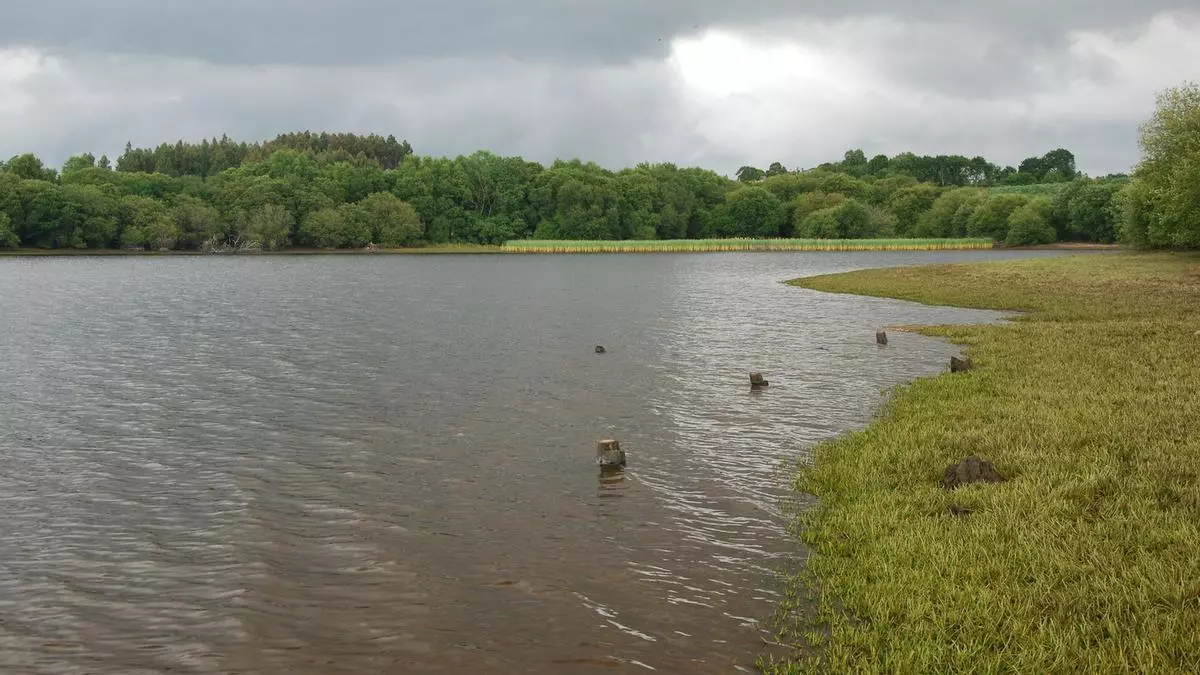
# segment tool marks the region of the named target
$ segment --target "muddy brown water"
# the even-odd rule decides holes
[[[783,286],[787,278],[866,267],[1052,254],[1048,253],[944,252],[691,255],[2,259],[0,275],[0,673],[725,673],[751,670],[782,587],[776,572],[795,568],[804,552],[785,530],[788,466],[819,441],[867,423],[888,387],[942,370],[956,349],[942,341],[892,331],[888,348],[876,346],[874,332],[880,325],[993,320],[999,315],[813,292]],[[630,460],[624,475],[604,481],[593,463],[596,440],[617,437]],[[762,371],[772,383],[763,393],[749,391],[749,371]]]

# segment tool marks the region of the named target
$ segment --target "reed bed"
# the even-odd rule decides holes
[[[675,253],[769,251],[866,251],[990,249],[995,245],[991,239],[868,239],[846,240],[796,239],[722,239],[666,240],[584,241],[556,240],[519,240],[507,242],[501,249],[507,253]]]

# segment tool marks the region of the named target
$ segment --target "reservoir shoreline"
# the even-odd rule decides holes
[[[1193,347],[1200,328],[1200,255],[1192,253],[1127,254],[875,269],[795,279],[791,285],[824,292],[906,300],[930,305],[1025,312],[1002,324],[927,326],[918,330],[963,345],[976,366],[971,372],[918,379],[898,389],[869,427],[819,445],[796,479],[796,490],[818,502],[795,523],[810,551],[807,569],[795,576],[779,616],[780,635],[796,649],[790,660],[765,659],[764,671],[774,674],[815,671],[986,671],[1043,672],[1069,662],[1086,671],[1194,672],[1197,664],[1191,640],[1200,631],[1195,590],[1182,580],[1197,578],[1200,451],[1200,422],[1191,411],[1200,410],[1200,356]],[[942,473],[969,454],[993,462],[1004,482],[946,490]]]

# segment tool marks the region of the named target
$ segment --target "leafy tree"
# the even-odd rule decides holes
[[[1051,243],[1055,241],[1055,232],[1049,221],[1049,215],[1051,208],[1051,202],[1049,198],[1041,197],[1030,201],[1014,210],[1008,220],[1008,231],[1004,242],[1009,246],[1036,245]]]
[[[657,205],[659,188],[657,180],[647,172],[623,172],[616,177],[616,189],[618,196],[618,207],[620,215],[620,231],[632,233],[633,239],[655,239],[657,234],[655,225],[661,217]]]
[[[510,217],[500,216],[493,216],[481,219],[478,224],[480,242],[486,244],[501,244],[519,238],[524,223]]]
[[[420,238],[423,232],[421,219],[414,207],[389,192],[379,192],[368,196],[356,206],[357,219],[364,224],[361,229],[369,231],[376,244],[390,248],[414,245]]]
[[[422,158],[418,161],[410,160],[400,166],[395,175],[394,192],[399,198],[412,204],[417,210],[425,224],[426,239],[436,242],[470,240],[476,230],[467,207],[471,197],[471,187],[465,167],[461,161],[442,158]],[[571,172],[564,169],[559,178]],[[589,165],[597,170],[599,166]],[[583,173],[592,170],[584,168]]]
[[[85,153],[83,154],[70,157],[64,164],[62,171],[63,175],[77,170],[95,167],[96,159],[91,153]]]
[[[1000,173],[999,169],[982,158],[969,159],[959,155],[919,156],[907,151],[892,158],[889,163],[891,172],[915,177],[921,183],[932,183],[940,187],[960,186],[976,184]]]
[[[781,202],[772,192],[760,186],[748,186],[727,193],[725,202],[713,214],[713,231],[717,236],[736,237],[758,237],[762,238],[779,236],[782,219]]]
[[[1068,150],[1060,148],[1049,152],[1041,158],[1042,177],[1054,176],[1055,179],[1062,181],[1070,181],[1075,179],[1077,175],[1075,156]]]
[[[1009,172],[1005,174],[1000,181],[1002,185],[1010,186],[1033,185],[1041,182],[1041,176],[1035,173],[1018,171],[1019,172]]]
[[[896,219],[897,232],[902,235],[908,235],[915,229],[918,220],[924,212],[928,211],[939,195],[938,187],[926,183],[899,190],[892,194],[887,201],[887,209]]]
[[[736,177],[739,182],[750,183],[758,181],[764,178],[767,174],[763,170],[750,166],[741,166],[736,173]]]
[[[817,189],[821,182],[820,178],[814,180],[814,176],[807,174],[788,174],[771,176],[760,181],[759,186],[771,191],[776,197],[785,202],[793,200],[800,195]]]
[[[491,153],[480,151],[469,156],[455,158],[458,169],[454,172],[461,186],[452,197],[462,210],[465,223],[458,238],[464,241],[491,241],[503,231],[512,233],[511,238],[525,236],[528,229],[528,197],[529,187],[535,177],[544,170],[541,166],[518,157],[501,157]],[[484,221],[488,219],[488,235],[484,233]]]
[[[914,236],[943,238],[950,237],[967,237],[967,223],[977,207],[987,200],[987,192],[982,189],[965,187],[947,191],[935,200],[928,211],[922,214],[911,232]]]
[[[827,193],[819,190],[802,195],[793,202],[792,216],[793,220],[793,233],[798,234],[802,233],[804,220],[810,215],[815,212],[833,208],[838,206],[848,198],[840,193]],[[831,234],[829,238],[836,236],[836,227]],[[810,234],[802,236],[818,236]]]
[[[1159,94],[1154,114],[1141,130],[1140,136],[1143,158],[1134,172],[1133,185],[1124,198],[1124,216],[1138,220],[1124,223],[1122,234],[1132,243],[1154,246],[1189,247],[1200,246],[1200,85],[1187,81],[1179,87],[1168,89]]]
[[[49,181],[25,179],[18,182],[16,186],[20,206],[12,221],[15,229],[25,245],[40,248],[68,248],[76,243],[73,223],[62,219],[68,207],[58,186]]]
[[[817,189],[830,193],[839,193],[861,200],[869,200],[871,195],[871,186],[866,182],[844,173],[833,173],[817,177],[819,181]]]
[[[23,181],[16,175],[6,172],[0,171],[0,212],[9,216],[12,227],[16,228],[18,221],[23,215],[23,208],[20,187]]]
[[[344,204],[338,207],[326,207],[308,215],[299,228],[299,239],[305,245],[324,248],[362,247],[375,240],[370,214],[364,213],[361,205],[348,205]]]
[[[281,206],[287,202],[289,186],[286,181],[263,175],[254,175],[248,172],[237,169],[223,172],[209,180],[209,189],[213,196],[212,202],[221,212],[223,221],[245,224],[250,212],[268,205]],[[244,226],[239,232],[245,234]]]
[[[612,173],[594,164],[573,161],[556,163],[536,178],[530,193],[530,202],[540,221],[535,234],[538,238],[563,239],[617,239],[621,224],[617,192]]]
[[[787,174],[788,170],[779,162],[772,162],[769,166],[765,173],[766,177],[778,176]]]
[[[12,226],[11,220],[7,213],[0,212],[0,248],[17,248],[20,244],[20,239]]]
[[[886,172],[889,168],[890,160],[886,155],[880,154],[873,157],[868,161],[866,169],[868,174],[874,176],[879,176]]]
[[[31,153],[12,157],[6,164],[7,171],[23,179],[52,181],[56,180],[57,176],[55,171],[44,166],[41,160]]]
[[[250,241],[255,242],[266,250],[273,250],[286,246],[293,226],[293,218],[286,208],[274,203],[267,203],[244,212],[241,219],[241,233]]]
[[[864,152],[860,149],[848,150],[844,155],[839,167],[839,171],[857,177],[865,176],[868,172],[868,161]]]
[[[348,162],[338,162],[328,166],[322,174],[336,191],[329,196],[338,202],[359,202],[371,194],[390,190],[391,186],[385,173],[377,167],[363,166],[357,166]]]
[[[822,239],[834,239],[841,238],[841,234],[838,219],[840,211],[839,207],[831,207],[812,212],[804,216],[797,224],[795,230],[795,235],[800,237]]]
[[[1114,195],[1120,190],[1121,184],[1114,182],[1096,182],[1088,181],[1077,190],[1068,203],[1068,237],[1084,241],[1111,243],[1116,240],[1116,224],[1112,207]]]
[[[1028,157],[1022,161],[1018,167],[1018,173],[1025,174],[1027,178],[1035,183],[1040,182],[1041,178],[1045,175],[1046,171],[1041,157]]]
[[[1065,149],[1060,148],[1051,151],[1040,157],[1029,157],[1022,161],[1018,168],[1017,175],[1006,178],[1006,183],[1012,185],[1024,185],[1045,182],[1068,182],[1074,180],[1077,174],[1074,154]]]
[[[77,248],[105,248],[117,244],[120,214],[120,202],[109,192],[97,186],[68,184],[60,187],[58,191],[58,198],[62,208],[58,217],[58,225],[64,236],[69,237],[70,246]]]
[[[1009,219],[1013,212],[1029,202],[1029,198],[1019,194],[1000,194],[992,195],[971,214],[967,221],[967,235],[974,237],[990,237],[997,241],[1005,241],[1008,235]]]
[[[121,239],[122,246],[142,248],[164,249],[173,247],[181,234],[171,213],[163,202],[147,197],[129,195],[122,198],[120,204],[122,232]]]
[[[886,204],[894,194],[902,190],[920,185],[916,178],[903,174],[897,174],[875,180],[870,186],[868,201],[873,204],[880,205]]]
[[[176,199],[172,212],[179,233],[178,246],[187,249],[198,249],[206,242],[215,237],[222,238],[227,235],[218,210],[197,197],[183,196]]]
[[[1086,179],[1078,179],[1060,188],[1051,194],[1051,208],[1049,218],[1050,224],[1055,229],[1058,240],[1066,240],[1077,238],[1072,233],[1072,228],[1070,220],[1070,202],[1090,182]]]
[[[688,209],[686,237],[702,237],[711,220],[714,210],[724,203],[725,194],[736,187],[737,183],[712,171],[698,168],[679,169],[680,185],[690,195],[693,202]]]
[[[1151,222],[1158,223],[1149,188],[1144,181],[1133,180],[1122,188],[1114,197],[1112,210],[1121,241],[1142,245],[1150,245],[1152,241],[1169,241],[1169,234],[1159,231],[1154,233],[1153,240],[1150,230]]]
[[[869,205],[854,199],[844,199],[836,205],[812,212],[803,218],[797,225],[796,234],[801,237],[829,239],[870,238],[890,235],[894,233],[896,222],[895,217],[876,206]]]

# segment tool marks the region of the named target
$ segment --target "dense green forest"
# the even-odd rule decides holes
[[[297,248],[400,247],[447,243],[496,244],[515,239],[672,239],[730,237],[878,238],[883,237],[987,237],[1014,246],[1062,241],[1112,242],[1120,238],[1154,247],[1200,245],[1200,172],[1200,97],[1194,84],[1162,94],[1155,118],[1143,128],[1142,143],[1147,155],[1132,179],[1121,174],[1092,179],[1077,172],[1073,153],[1061,148],[1025,160],[1017,167],[1001,167],[980,157],[899,155],[867,157],[862,150],[847,151],[841,161],[794,171],[775,161],[765,169],[742,167],[732,179],[706,169],[647,163],[616,172],[577,160],[543,164],[483,152],[452,158],[416,156],[408,142],[376,135],[290,133],[264,143],[246,144],[225,138],[127,149],[115,162],[87,154],[72,157],[57,171],[29,153],[0,164],[0,247],[219,250]]]

